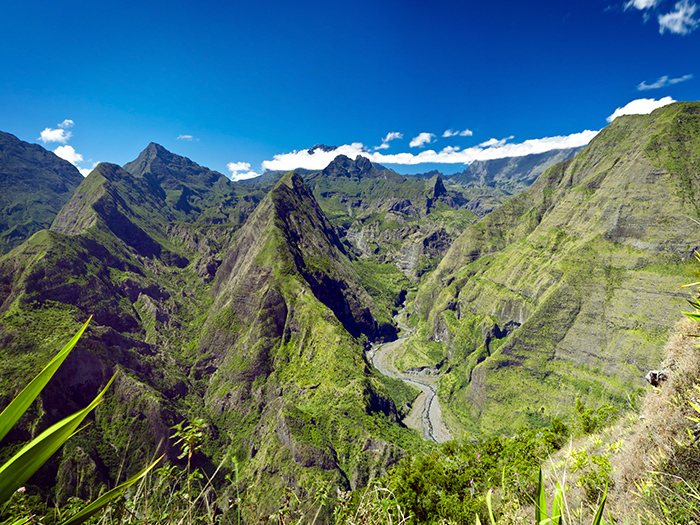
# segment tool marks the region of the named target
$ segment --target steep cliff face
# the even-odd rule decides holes
[[[25,142],[8,133],[0,132],[0,254],[6,253],[23,242],[36,232],[49,226],[64,204],[70,199],[73,192],[84,179],[74,166],[38,145]]]
[[[700,105],[693,103],[671,105],[646,116],[621,117],[600,133],[579,156],[548,169],[528,190],[466,230],[452,246],[433,275],[421,289],[416,304],[431,339],[440,341],[445,356],[449,358],[453,370],[442,379],[440,391],[454,424],[479,432],[501,431],[520,423],[540,421],[563,411],[577,393],[592,400],[610,398],[619,402],[640,383],[644,372],[659,357],[666,329],[671,325],[684,295],[677,288],[683,281],[684,269],[697,244],[696,225],[687,216],[695,210],[682,204],[696,196],[694,177],[682,171],[699,161]],[[669,145],[683,145],[683,155],[670,153]]]

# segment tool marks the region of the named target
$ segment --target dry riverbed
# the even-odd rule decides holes
[[[396,356],[400,354],[408,336],[404,336],[394,341],[380,345],[374,345],[368,355],[371,362],[381,373],[389,377],[401,380],[420,389],[422,392],[415,400],[410,414],[403,421],[408,427],[413,428],[422,433],[424,439],[440,443],[453,439],[442,419],[440,404],[437,395],[437,379],[429,376],[410,375],[399,371],[394,364]]]

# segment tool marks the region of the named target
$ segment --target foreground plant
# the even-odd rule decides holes
[[[542,470],[540,467],[538,486],[536,491],[534,525],[564,525],[565,522],[564,517],[566,509],[566,502],[563,488],[558,481],[557,486],[553,501],[551,514],[548,514],[547,507],[547,500],[544,485]],[[603,518],[603,514],[607,496],[607,487],[592,522],[592,525],[599,525],[604,524]],[[492,525],[497,525],[491,502],[491,492],[489,491],[486,497],[489,518]],[[477,514],[475,521],[476,525],[481,525],[481,522]],[[567,522],[573,522],[569,518]]]
[[[86,416],[98,405],[102,402],[105,393],[116,377],[116,372],[105,387],[87,407],[53,425],[22,448],[0,467],[0,505],[4,505],[16,491],[20,490],[29,479],[79,428]],[[91,317],[77,333],[35,378],[19,393],[0,415],[0,440],[2,440],[27,410],[55,373],[77,343],[89,324]],[[94,515],[114,500],[128,488],[141,479],[159,462],[161,457],[139,473],[100,497],[72,517],[64,521],[61,525],[76,525],[85,521]],[[12,525],[28,524],[30,517],[15,520]]]

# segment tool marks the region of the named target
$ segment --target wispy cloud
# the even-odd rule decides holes
[[[643,19],[646,23],[652,16],[657,15],[657,19],[659,24],[659,32],[663,34],[668,31],[670,33],[682,35],[686,35],[697,29],[700,25],[700,21],[696,16],[698,9],[698,5],[688,0],[681,0],[675,3],[674,10],[664,14],[660,13],[663,0],[630,0],[624,3],[624,10],[635,9],[644,12]]]
[[[691,3],[687,0],[682,0],[675,4],[675,10],[669,13],[657,16],[660,28],[659,30],[662,35],[666,31],[677,34],[686,35],[697,29],[700,24],[700,20],[695,17],[698,7],[696,3]]]
[[[187,134],[182,134],[177,137],[176,136],[176,140],[189,141],[199,141],[199,139],[194,137],[194,136]]]
[[[227,164],[227,168],[231,173],[231,179],[235,181],[243,180],[253,178],[259,176],[259,174],[255,172],[250,170],[252,164],[244,162],[231,162]]]
[[[432,142],[435,136],[434,134],[426,132],[422,132],[417,136],[412,139],[409,144],[410,148],[421,147]]]
[[[456,164],[468,164],[476,160],[486,160],[539,153],[557,149],[576,147],[585,145],[599,132],[588,130],[565,136],[558,136],[527,140],[520,143],[506,143],[507,139],[493,139],[480,145],[464,149],[449,146],[440,151],[426,150],[416,154],[406,152],[388,155],[378,152],[369,153],[361,142],[341,146],[332,151],[315,150],[312,154],[308,149],[274,156],[273,160],[262,162],[262,168],[269,170],[291,170],[296,168],[323,169],[338,155],[343,154],[353,159],[360,155],[367,157],[373,162],[385,164],[412,165],[427,163]]]
[[[389,142],[395,140],[399,139],[403,139],[403,134],[399,132],[390,132],[382,139],[382,143],[374,148],[375,151],[378,150],[388,149],[390,147]]]
[[[514,138],[512,135],[506,138],[500,139],[492,138],[487,141],[480,143],[478,147],[483,147],[498,148],[503,147],[507,141]]]
[[[611,122],[616,118],[623,115],[642,114],[648,114],[656,109],[677,101],[669,96],[658,99],[660,100],[642,98],[634,100],[622,107],[618,107],[611,115],[607,117],[607,121]]]
[[[472,130],[467,129],[460,131],[455,131],[451,129],[447,129],[442,135],[443,138],[447,138],[457,136],[472,136],[473,134]]]
[[[633,8],[640,10],[644,10],[652,8],[659,4],[661,0],[630,0],[623,5],[625,10]]]
[[[686,74],[681,77],[675,78],[670,78],[665,75],[656,80],[653,84],[648,84],[644,81],[637,86],[637,90],[642,91],[649,90],[658,89],[690,80],[693,78],[693,74]]]

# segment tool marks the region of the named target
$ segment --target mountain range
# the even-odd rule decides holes
[[[91,326],[44,393],[33,415],[8,436],[5,446],[13,447],[85,404],[118,368],[120,374],[107,399],[94,413],[94,424],[77,435],[41,472],[37,483],[54,487],[58,502],[112,485],[121,469],[133,473],[143,466],[144,456],[163,449],[175,463],[180,450],[169,442],[170,427],[184,419],[204,418],[208,438],[197,461],[204,470],[231,470],[230,457],[238,458],[258,512],[275,510],[286,487],[306,495],[322,480],[342,489],[356,488],[393,465],[405,454],[432,447],[402,422],[414,406],[418,390],[378,372],[365,354],[373,346],[398,338],[397,313],[412,332],[393,361],[399,369],[434,374],[444,419],[454,436],[464,432],[475,439],[567,416],[577,397],[593,405],[604,401],[624,405],[659,358],[668,327],[678,318],[684,295],[677,287],[685,280],[697,242],[700,103],[675,103],[647,115],[618,117],[584,149],[474,164],[459,175],[402,176],[363,157],[337,157],[323,170],[270,174],[258,182],[238,183],[152,143],[124,167],[102,162],[84,180],[72,166],[42,148],[0,133],[3,255],[0,259],[0,396],[4,405],[91,314]]]

